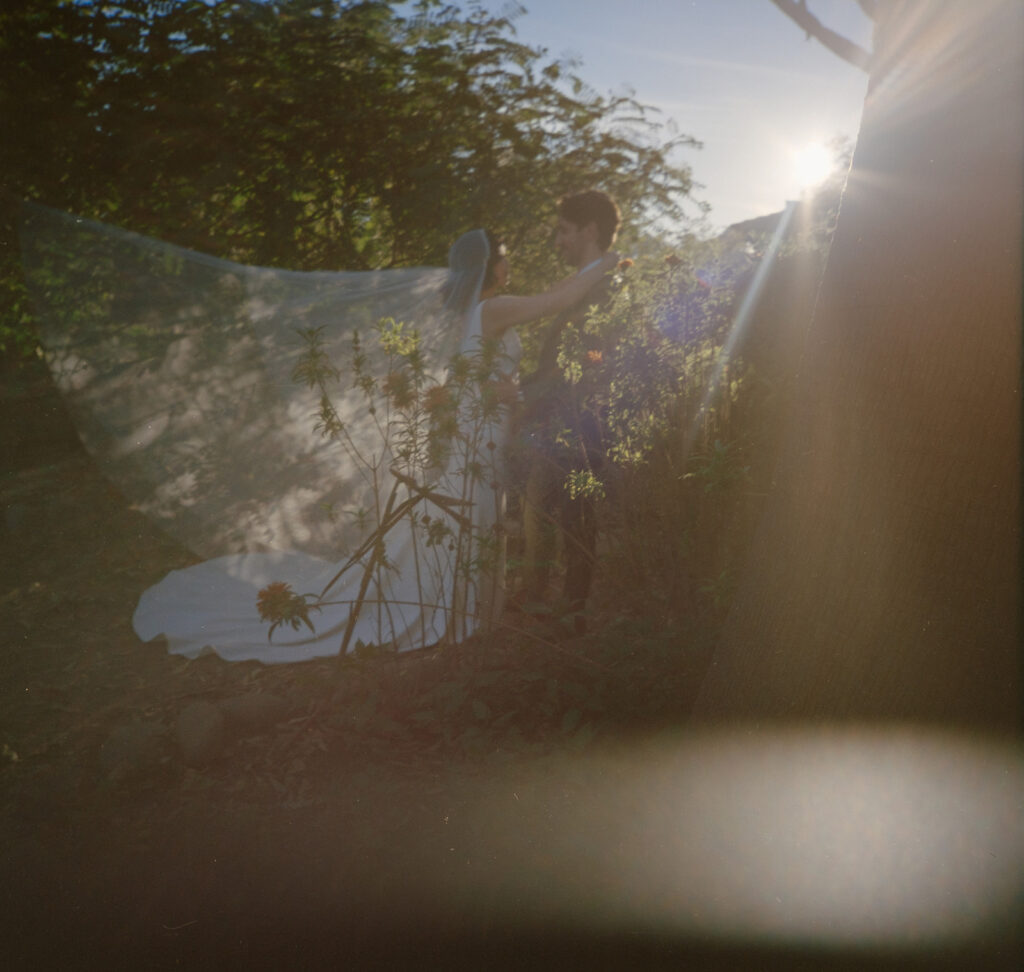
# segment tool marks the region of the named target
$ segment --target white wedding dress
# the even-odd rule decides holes
[[[357,566],[349,570],[343,583],[331,589],[327,606],[310,613],[315,635],[303,625],[296,630],[282,624],[268,640],[268,624],[261,620],[257,609],[258,592],[272,582],[285,581],[298,593],[319,593],[344,564],[299,553],[268,552],[223,556],[171,573],[142,595],[132,621],[140,639],[166,638],[169,651],[192,658],[211,652],[230,661],[254,660],[270,664],[337,655],[348,626],[351,602],[356,601],[363,573]],[[349,636],[349,648],[357,644],[390,646],[400,651],[465,639],[500,613],[503,557],[468,578],[458,577],[448,546],[417,544],[412,523],[406,519],[386,536],[387,558],[395,569],[382,572],[380,587],[364,605]],[[465,481],[466,456],[452,456],[448,467],[433,486],[440,494],[471,499],[472,540],[494,534],[503,512],[501,459],[508,423],[500,413],[496,421],[487,424],[473,439],[480,446],[471,460],[484,466],[486,474],[470,485]],[[471,313],[461,351],[470,355],[480,346],[481,303]],[[508,330],[501,344],[502,369],[517,366],[522,349],[515,331]]]
[[[515,371],[521,350],[511,331],[497,357],[480,343],[481,290],[490,250],[483,230],[467,232],[451,247],[448,268],[405,268],[366,272],[298,272],[242,265],[40,206],[25,204],[20,227],[23,267],[50,369],[85,444],[104,471],[136,507],[205,561],[170,574],[142,595],[132,622],[143,641],[164,636],[171,651],[190,657],[213,651],[224,659],[293,662],[373,644],[405,650],[468,637],[500,607],[500,549],[502,410],[481,405],[486,375]],[[457,388],[437,451],[410,449],[410,428],[397,395],[398,379],[412,383],[420,420],[446,389]],[[289,584],[291,593],[322,597],[308,615],[313,632],[300,622],[271,626],[256,603],[269,584]],[[388,502],[403,516],[387,518]]]

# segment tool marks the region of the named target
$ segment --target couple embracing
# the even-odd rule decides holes
[[[404,650],[463,640],[499,619],[504,599],[503,519],[510,465],[518,469],[525,542],[522,600],[548,599],[548,576],[560,548],[566,565],[562,607],[582,617],[594,563],[595,514],[589,500],[566,491],[567,476],[600,463],[600,431],[557,362],[563,332],[598,302],[618,256],[610,251],[619,223],[618,209],[607,194],[589,189],[559,201],[554,247],[575,272],[543,294],[511,296],[510,257],[497,235],[485,229],[465,233],[451,248],[448,268],[338,273],[294,273],[232,263],[39,207],[29,207],[21,235],[27,277],[39,300],[41,332],[56,381],[66,397],[85,443],[130,500],[206,560],[170,573],[142,594],[132,622],[143,641],[163,637],[174,654],[276,663],[330,656],[362,644]],[[535,370],[519,378],[520,326],[546,318]],[[334,365],[348,355],[348,372]]]
[[[602,300],[609,275],[619,258],[610,250],[620,221],[616,205],[604,192],[589,190],[565,197],[559,202],[553,242],[560,258],[576,271],[543,294],[511,296],[511,259],[499,237],[487,229],[467,232],[452,247],[443,293],[451,327],[462,329],[457,352],[465,359],[488,359],[476,373],[484,375],[492,396],[489,410],[475,393],[462,398],[456,418],[458,443],[437,472],[410,488],[428,489],[416,520],[415,510],[379,537],[387,566],[367,584],[368,572],[356,563],[338,580],[339,564],[296,552],[228,555],[171,574],[143,595],[133,621],[145,641],[163,634],[172,651],[192,655],[211,650],[226,658],[282,662],[337,653],[340,645],[383,644],[402,650],[461,640],[498,622],[505,603],[503,522],[510,467],[519,470],[518,492],[523,521],[523,586],[516,599],[528,604],[549,599],[549,575],[560,550],[566,566],[559,610],[571,612],[579,632],[594,567],[596,531],[592,499],[566,490],[567,476],[600,463],[600,436],[596,420],[557,362],[564,328],[581,323],[588,307]],[[543,318],[553,318],[544,331],[535,370],[520,378],[517,371],[522,349],[517,328]],[[307,614],[294,592],[327,592]],[[451,528],[445,541],[430,544],[427,534],[444,519]],[[272,641],[266,638],[267,622],[278,623]],[[442,497],[453,498],[463,505],[444,507]],[[377,502],[390,485],[377,485]],[[253,611],[260,594],[262,619]]]
[[[545,293],[533,297],[501,295],[510,283],[509,258],[502,243],[488,232],[489,255],[480,296],[466,332],[473,338],[502,341],[506,359],[518,364],[521,348],[515,327],[553,316],[542,335],[536,369],[518,379],[519,395],[510,395],[502,438],[517,470],[523,525],[523,583],[517,599],[523,604],[544,602],[549,597],[549,576],[560,548],[564,557],[565,573],[559,612],[571,614],[577,634],[585,630],[584,610],[591,585],[596,554],[596,522],[592,499],[584,493],[571,494],[566,481],[573,472],[594,472],[602,462],[600,426],[578,386],[569,383],[557,359],[566,326],[582,327],[588,308],[606,300],[609,275],[619,258],[611,249],[619,224],[619,210],[609,195],[597,190],[585,190],[560,199],[553,239],[557,254],[576,272]],[[495,578],[498,592],[482,613],[500,615],[502,576]],[[460,263],[456,256],[466,237],[453,248],[453,265]],[[479,328],[472,322],[479,313]]]

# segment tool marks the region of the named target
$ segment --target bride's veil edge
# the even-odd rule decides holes
[[[413,268],[373,271],[293,271],[243,265],[27,202],[20,229],[25,279],[36,308],[40,339],[49,365],[85,443],[111,480],[163,529],[202,557],[265,550],[294,550],[333,560],[359,537],[346,512],[367,499],[367,484],[344,447],[316,430],[320,390],[294,381],[294,367],[308,348],[299,332],[316,332],[331,364],[343,373],[329,390],[354,441],[371,444],[377,426],[350,374],[353,332],[360,332],[364,368],[379,377],[387,362],[372,338],[376,322],[391,317],[418,330],[427,369],[438,375],[465,341],[466,323],[479,298],[488,256],[487,235],[480,229],[465,234],[451,248],[449,269]]]

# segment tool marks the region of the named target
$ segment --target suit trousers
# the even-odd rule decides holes
[[[527,597],[541,601],[546,596],[552,566],[556,563],[559,544],[559,526],[565,566],[563,596],[570,611],[582,610],[590,591],[595,566],[597,533],[596,512],[592,498],[584,496],[571,497],[565,483],[569,472],[566,466],[538,450],[533,455],[525,486],[523,517],[525,549],[524,556],[524,591]]]

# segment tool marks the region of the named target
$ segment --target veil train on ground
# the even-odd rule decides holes
[[[407,649],[468,637],[498,603],[501,410],[480,393],[489,373],[516,365],[519,349],[513,333],[503,347],[483,349],[478,300],[489,249],[483,231],[467,232],[452,248],[450,269],[418,268],[365,272],[296,272],[240,265],[43,207],[26,204],[21,236],[25,277],[35,303],[46,358],[87,449],[135,506],[206,561],[172,573],[142,595],[133,622],[144,641],[163,634],[171,651],[193,657],[210,650],[227,659],[287,662],[332,654],[361,642]],[[287,583],[292,596],[324,597],[307,615],[316,633],[293,614],[277,624],[271,641],[256,601],[274,583]]]

